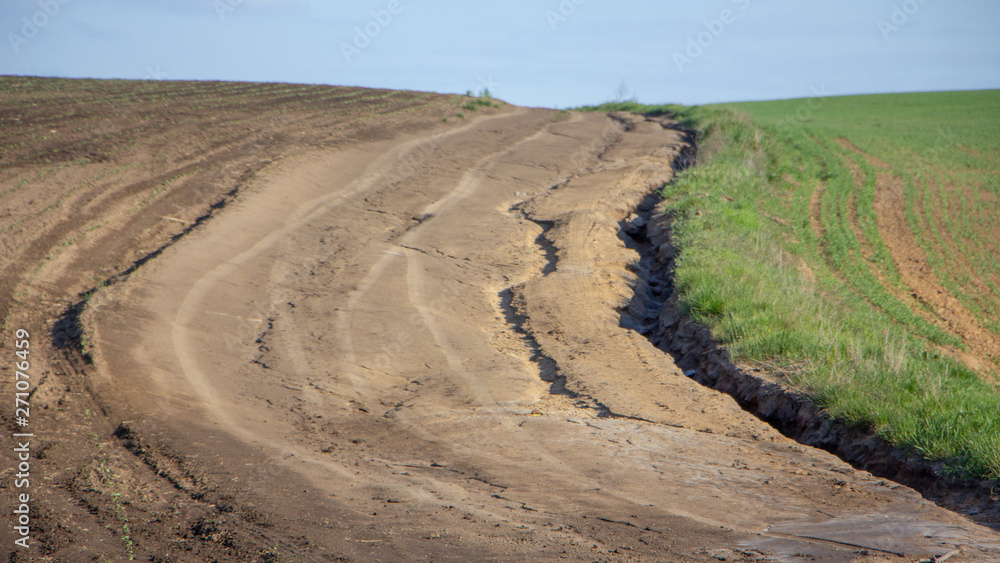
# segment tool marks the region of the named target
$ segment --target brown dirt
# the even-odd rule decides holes
[[[867,153],[846,139],[842,138],[838,138],[834,140],[843,148],[851,151],[866,158],[872,165],[881,170],[891,170],[892,166],[883,160]]]
[[[618,227],[652,189],[669,179],[684,138],[667,122],[631,118],[506,107],[464,121],[440,119],[456,109],[453,97],[426,97],[405,114],[371,99],[356,108],[369,118],[352,124],[309,103],[321,88],[280,104],[264,99],[254,111],[220,111],[216,96],[203,109],[184,98],[144,101],[141,122],[161,147],[121,145],[117,162],[140,165],[117,183],[84,183],[104,161],[53,171],[66,179],[3,206],[32,218],[12,228],[2,288],[9,326],[33,330],[33,371],[39,379],[32,399],[34,550],[27,556],[13,550],[8,525],[1,534],[13,561],[123,560],[125,519],[137,561],[522,560],[681,561],[918,560],[962,548],[961,562],[998,558],[1000,535],[923,500],[913,490],[854,469],[822,450],[796,444],[739,407],[731,397],[698,385],[642,336],[618,325],[622,311],[633,309],[636,252],[626,247]],[[241,117],[274,114],[280,106],[300,122],[263,129],[286,135],[263,149],[245,141]],[[90,277],[114,281],[56,322]],[[202,169],[138,210],[158,183],[186,169]],[[27,177],[48,165],[22,158],[3,179]],[[41,126],[73,130],[72,115]],[[4,514],[16,490],[3,478]],[[253,85],[228,86],[254,99]],[[72,350],[81,342],[94,363]],[[83,237],[94,223],[101,238]],[[1,350],[8,370],[9,337]]]
[[[974,157],[977,158],[981,158],[981,154],[978,150],[968,147],[960,145],[956,145],[956,147],[959,151]]]
[[[822,199],[825,187],[821,182],[813,190],[810,195],[809,210],[810,223],[814,234],[821,245],[825,235],[825,230],[822,223]]]

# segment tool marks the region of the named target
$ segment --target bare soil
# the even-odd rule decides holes
[[[647,194],[670,179],[686,138],[670,121],[503,106],[457,120],[455,97],[403,93],[353,106],[368,117],[359,122],[310,99],[329,93],[319,89],[279,104],[280,96],[221,112],[226,96],[201,108],[184,94],[143,101],[111,124],[142,123],[149,133],[108,148],[111,157],[54,171],[5,195],[2,295],[6,321],[0,393],[12,398],[11,329],[32,331],[32,544],[27,554],[13,546],[10,526],[0,527],[4,551],[14,561],[362,561],[456,560],[699,561],[918,561],[961,550],[951,561],[1000,560],[1000,534],[938,507],[909,488],[853,468],[824,450],[800,445],[741,408],[732,397],[696,383],[639,332],[622,326],[623,314],[643,323],[638,254],[623,236],[620,223],[648,201]],[[5,107],[2,119],[65,130],[84,129],[73,116]],[[28,148],[0,171],[6,189],[52,165]],[[5,514],[12,514],[14,454],[7,448],[0,487]],[[107,162],[138,165],[110,182],[92,180]],[[259,130],[265,144],[240,140],[254,130],[245,119],[286,115]],[[189,179],[153,196],[158,184],[191,169]],[[91,102],[81,102],[71,111],[86,115]],[[12,432],[13,411],[0,410]]]

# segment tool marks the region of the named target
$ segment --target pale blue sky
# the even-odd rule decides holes
[[[714,0],[685,2],[669,0],[513,0],[475,3],[415,0],[0,0],[0,74],[111,78],[215,79],[335,84],[456,92],[490,87],[496,96],[520,105],[567,107],[610,100],[623,80],[641,101],[691,104],[809,96],[814,90],[832,94],[1000,88],[1000,2],[993,0]]]

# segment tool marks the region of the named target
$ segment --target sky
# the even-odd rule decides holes
[[[229,80],[345,85],[460,93],[488,88],[494,96],[519,105],[564,108],[634,97],[643,102],[694,104],[870,93],[1000,88],[1000,0],[617,0],[507,0],[503,2],[468,2],[419,0],[0,0],[0,74],[104,78]]]

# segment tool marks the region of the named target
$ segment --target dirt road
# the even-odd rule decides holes
[[[548,560],[913,561],[962,549],[961,561],[1000,559],[1000,536],[922,500],[910,490],[856,471],[822,451],[799,446],[740,409],[730,397],[698,386],[639,334],[619,327],[620,312],[631,302],[636,255],[621,242],[619,225],[651,190],[668,180],[684,140],[669,122],[512,108],[457,128],[411,134],[286,160],[229,209],[98,298],[86,315],[99,374],[94,390],[124,422],[117,434],[178,490],[129,500],[151,506],[202,502],[222,545],[231,526],[256,527],[275,543],[275,558],[331,560],[330,554],[357,560]]]

